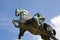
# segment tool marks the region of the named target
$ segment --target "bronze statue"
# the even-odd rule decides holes
[[[16,16],[20,16],[20,20],[14,20],[12,21],[15,27],[16,27],[20,29],[20,32],[18,36],[18,39],[22,39],[20,38],[25,34],[23,33],[27,30],[33,34],[36,35],[40,35],[43,40],[49,40],[53,39],[54,40],[59,40],[55,37],[56,35],[56,31],[48,24],[44,22],[45,18],[38,13],[33,16],[35,17],[31,17],[28,11],[24,9],[16,9],[15,14]],[[15,24],[18,23],[18,25]]]

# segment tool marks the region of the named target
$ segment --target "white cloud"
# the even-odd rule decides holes
[[[60,15],[57,16],[52,18],[51,17],[51,22],[55,27],[56,33],[57,31],[56,36],[59,40],[60,38]]]

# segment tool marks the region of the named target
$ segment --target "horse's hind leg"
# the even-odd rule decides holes
[[[23,33],[27,30],[22,29],[21,28],[18,36],[18,39],[22,39],[20,38],[25,34]]]
[[[44,40],[51,40],[50,37],[41,35],[41,38]]]

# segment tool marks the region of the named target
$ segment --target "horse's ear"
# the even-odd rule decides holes
[[[15,17],[17,12],[17,7],[15,10]]]
[[[18,8],[16,8],[15,11],[15,16],[18,16],[17,13]]]

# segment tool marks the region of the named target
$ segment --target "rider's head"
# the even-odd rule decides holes
[[[37,16],[36,17],[40,23],[42,23],[46,20],[45,19],[39,12],[37,13],[33,16]]]

